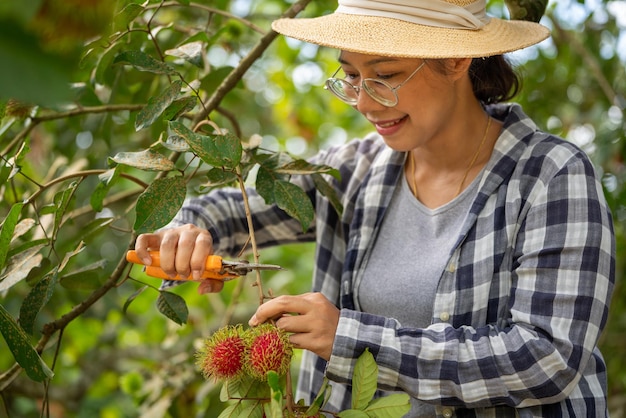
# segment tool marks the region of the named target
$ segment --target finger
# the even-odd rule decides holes
[[[201,278],[206,266],[206,260],[209,255],[213,253],[212,238],[210,234],[206,231],[201,231],[196,237],[194,246],[190,261],[190,267],[193,278],[197,280]]]
[[[209,233],[205,230],[194,225],[188,224],[177,229],[179,233],[175,261],[175,268],[178,274],[182,277],[190,277],[193,268],[200,273],[197,278],[199,278],[204,270],[204,267],[209,251],[212,251],[212,240]]]
[[[176,269],[175,262],[177,254],[179,238],[179,232],[178,227],[170,230],[161,231],[162,236],[160,248],[160,265],[162,270],[172,278],[176,276]]]
[[[279,328],[291,333],[305,333],[311,331],[310,321],[304,318],[306,316],[298,315],[288,315],[286,314],[276,319],[275,325]]]
[[[304,301],[301,296],[294,296],[284,295],[273,299],[259,306],[254,314],[249,321],[249,326],[256,326],[269,320],[279,318],[285,314],[301,314],[305,312]]]
[[[150,256],[149,251],[160,247],[161,239],[161,234],[152,233],[150,234],[140,234],[135,243],[135,250],[138,256],[142,261],[144,265],[152,265],[152,259]]]
[[[224,282],[220,280],[216,280],[208,279],[200,282],[198,289],[198,294],[215,293],[220,292],[224,286]]]
[[[332,318],[312,318],[315,314],[310,311],[308,315],[284,316],[276,321],[276,326],[282,329],[289,334],[290,342],[297,348],[306,349],[315,353],[324,359],[329,360],[335,336],[336,328],[333,324]]]
[[[320,357],[328,361],[331,355],[334,339],[325,339],[311,333],[294,333],[289,336],[289,339],[292,345],[296,348],[308,350],[316,354]]]

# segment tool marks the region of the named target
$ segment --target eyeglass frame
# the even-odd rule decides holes
[[[386,107],[395,107],[399,101],[397,90],[404,85],[426,64],[426,60],[422,60],[424,61],[400,84],[394,87],[384,80],[372,78],[366,78],[362,80],[361,85],[356,86],[344,79],[334,77],[341,70],[341,66],[335,71],[331,77],[326,80],[324,87],[324,89],[329,91],[343,102],[350,105],[356,105],[358,102],[358,97],[362,88],[368,95],[368,96],[380,104]],[[364,82],[371,81],[381,84],[387,88],[392,92],[395,98],[395,102],[392,104],[388,104],[388,102],[384,102],[373,94]],[[338,94],[332,86],[335,82],[339,82],[349,85],[356,93],[357,97],[352,100],[348,100]]]

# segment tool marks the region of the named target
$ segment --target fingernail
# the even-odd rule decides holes
[[[196,280],[200,280],[202,276],[202,272],[197,270],[196,270],[192,272],[193,279]]]
[[[253,315],[249,321],[249,325],[252,326],[256,326],[258,325],[258,321],[256,317],[256,315]]]
[[[149,266],[152,264],[152,260],[151,257],[147,256],[142,259],[144,265]]]

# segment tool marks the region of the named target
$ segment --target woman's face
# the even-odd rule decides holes
[[[425,145],[449,125],[455,100],[454,84],[452,78],[434,70],[427,60],[425,65],[411,77],[411,74],[425,61],[421,59],[394,58],[361,54],[343,51],[339,59],[342,69],[336,77],[343,77],[354,86],[361,86],[363,79],[370,78],[384,81],[394,88],[401,85],[396,91],[398,102],[395,107],[387,107],[374,100],[362,88],[358,96],[358,102],[353,106],[369,120],[391,148],[400,151],[406,151]]]

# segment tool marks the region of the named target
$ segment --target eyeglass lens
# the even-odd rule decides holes
[[[378,102],[386,106],[394,106],[397,102],[397,98],[391,87],[381,81],[373,79],[365,79],[363,82],[362,87],[368,95]],[[353,105],[357,103],[360,87],[357,87],[342,79],[333,78],[328,80],[327,83],[328,88],[339,98],[346,103]]]

